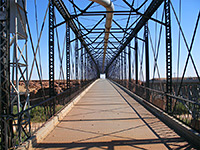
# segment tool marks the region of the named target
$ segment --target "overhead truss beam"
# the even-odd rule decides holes
[[[66,21],[70,22],[69,23],[69,25],[72,30],[80,41],[85,48],[86,50],[90,56],[96,67],[98,73],[99,71],[99,70],[98,66],[91,53],[90,52],[89,48],[88,48],[87,44],[82,36],[82,34],[80,33],[78,28],[74,21],[75,20],[70,19],[71,17],[71,16],[65,5],[62,0],[53,0],[54,4],[58,11],[65,20]]]
[[[117,54],[110,62],[106,68],[105,72],[107,72],[109,68],[114,61],[120,54],[130,42],[145,25],[145,24],[151,17],[160,6],[163,2],[165,0],[156,0],[152,1],[142,17],[139,21],[135,27],[131,32],[131,33],[123,44],[122,43]]]

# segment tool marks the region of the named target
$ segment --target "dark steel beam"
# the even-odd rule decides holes
[[[94,3],[95,2],[91,2],[82,12],[86,12]]]
[[[2,17],[1,15],[0,26],[0,116],[1,114],[0,123],[1,128],[0,133],[0,140],[1,138],[0,145],[0,149],[4,150],[9,149],[12,145],[13,133],[12,120],[9,119],[11,114],[11,110],[10,91],[10,66],[9,62],[10,58],[10,0],[0,0],[0,10]]]
[[[85,49],[85,57],[84,61],[85,60],[84,65],[84,69],[85,73],[84,71],[85,81],[87,80],[87,54]]]
[[[81,67],[80,65],[81,71],[81,85],[83,81],[83,47],[81,45]]]
[[[110,66],[113,62],[119,55],[124,49],[127,45],[132,40],[145,24],[154,13],[160,6],[163,2],[165,0],[155,0],[151,2],[144,14],[145,16],[146,17],[142,16],[141,18],[138,23],[137,23],[135,27],[131,32],[131,33],[126,40],[121,46],[119,49],[118,53],[112,60],[106,68],[106,73],[107,71],[108,70]]]
[[[129,85],[129,90],[131,86],[130,82],[131,82],[132,69],[131,68],[131,51],[130,42],[128,45],[128,62],[129,68],[128,66],[129,70],[129,81],[128,79]]]
[[[121,53],[121,83],[123,83],[124,75],[123,77],[124,73],[124,69],[123,71],[124,68],[123,66],[124,64],[123,59],[124,61],[123,57],[123,53]]]
[[[127,30],[131,16],[131,12],[130,12],[126,23],[126,27],[125,27]],[[133,0],[131,6],[130,11],[132,11],[133,7],[135,1]],[[124,41],[125,37],[127,34],[127,32],[124,32],[123,36],[122,41]]]
[[[53,0],[50,0],[49,11],[49,96],[51,97],[55,95],[54,90],[54,7]]]
[[[65,20],[68,21],[70,26],[72,30],[78,38],[82,44],[83,45],[90,56],[95,65],[97,72],[99,72],[99,70],[98,66],[91,53],[90,52],[89,48],[88,48],[87,44],[82,36],[82,34],[80,33],[78,28],[73,20],[70,20],[71,16],[65,5],[62,0],[53,0],[54,2],[54,4],[58,11]]]
[[[81,12],[83,11],[72,1],[74,0],[67,0],[74,6],[72,7],[76,8]]]
[[[135,79],[137,85],[138,83],[138,40],[139,39],[135,38]]]
[[[94,32],[90,32],[90,34],[99,33],[103,32],[106,33],[124,33],[124,31],[112,31],[108,32],[102,31],[92,31]],[[88,35],[87,33],[86,35]],[[83,36],[85,36],[84,34]]]
[[[67,81],[66,88],[69,89],[70,87],[70,28],[68,22],[66,25],[66,83]]]
[[[127,31],[127,28],[124,28],[120,26],[119,28],[111,28],[111,32],[113,30],[119,30],[120,29],[124,31]],[[88,31],[89,30],[105,30],[105,28],[94,28],[96,29],[91,28],[87,28]],[[80,29],[80,31],[85,31],[86,29]],[[130,28],[130,30],[132,29],[134,28]]]
[[[83,32],[81,36],[84,37],[91,33],[93,33],[93,29],[94,31],[96,27],[103,21],[105,17],[102,17],[91,29],[87,29],[83,24],[82,26],[82,22],[81,24],[78,20],[75,21],[77,21],[79,25],[81,25],[84,29],[85,31],[86,29],[87,33],[83,34]],[[81,29],[79,29],[79,32],[81,32]],[[103,32],[103,31],[102,30],[102,32]],[[76,37],[76,39],[77,39],[77,38]],[[72,39],[72,41],[73,41],[73,40]]]
[[[124,55],[123,53],[124,57],[124,70],[123,68],[124,76],[124,86],[126,86],[126,85],[127,81],[126,83],[127,77],[127,62],[126,64],[127,60],[127,57],[126,52],[127,46],[124,50]]]
[[[132,11],[136,12],[137,15],[140,15],[144,17],[152,20],[163,25],[166,25],[164,23],[156,19],[152,18],[152,17],[145,14],[146,13],[143,14],[139,12],[137,11],[139,10],[134,9],[133,6],[130,5],[129,2],[125,1],[127,0],[122,0],[132,9]],[[154,1],[155,1],[156,0],[154,0]]]
[[[170,9],[170,0],[165,0],[164,7],[165,11],[165,15],[166,31],[166,93],[171,94],[172,94],[172,45],[171,41],[172,43],[171,34],[171,26]],[[171,97],[168,97],[167,95],[166,111],[169,113],[171,113],[172,109],[172,101]]]
[[[149,88],[149,79],[150,81],[149,76],[149,46],[148,39],[149,41],[148,36],[148,23],[146,23],[144,27],[144,31],[145,43],[145,54],[146,62],[145,60],[146,66],[146,85],[145,86]],[[147,89],[146,94],[146,100],[150,101],[149,100],[149,92]]]
[[[79,56],[78,45],[78,38],[75,42],[75,76],[77,81],[78,79],[78,63],[79,59],[77,58],[79,58],[78,54]]]

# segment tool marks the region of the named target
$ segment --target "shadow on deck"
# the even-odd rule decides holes
[[[111,83],[106,80],[100,80],[93,85],[91,89],[87,92],[73,108],[55,128],[42,142],[38,143],[37,149],[59,149],[63,150],[68,149],[108,149],[112,150],[117,149],[125,149],[123,150],[135,149],[194,149],[190,144],[171,129],[146,109],[140,104],[121,89],[112,83]]]

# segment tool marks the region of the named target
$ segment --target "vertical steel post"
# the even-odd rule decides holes
[[[99,61],[97,59],[97,70],[96,68],[97,72],[97,78],[100,78],[100,72],[98,71],[99,65]],[[106,73],[105,71],[106,74],[106,78],[108,75],[108,71],[106,69]]]
[[[166,93],[171,94],[172,92],[172,47],[171,30],[171,26],[170,9],[170,0],[165,0],[164,6],[165,10],[165,16],[166,32]],[[169,114],[172,110],[172,100],[171,98],[167,96],[166,110]]]
[[[54,7],[53,0],[50,0],[49,11],[49,96],[51,97],[55,95],[54,90]]]
[[[70,89],[70,29],[69,22],[67,22],[66,25],[66,83],[67,81],[66,88],[69,89]]]
[[[132,72],[131,65],[131,51],[130,42],[128,45],[128,62],[129,68],[128,66],[129,70],[129,78],[128,82],[129,84],[128,85],[130,90],[131,86],[131,83],[130,85],[131,81],[131,76]]]
[[[138,84],[138,40],[136,35],[135,40],[135,83]]]
[[[148,23],[146,23],[144,27],[144,31],[145,41],[145,50],[146,64],[146,85],[144,86],[149,87],[149,50],[148,35]],[[150,101],[149,100],[149,92],[147,89],[146,94],[146,100]]]
[[[123,68],[124,70],[123,65],[123,52],[121,52],[121,84],[123,84],[123,78],[124,80],[123,73]]]
[[[119,82],[121,79],[121,53],[118,57],[119,61]]]
[[[75,42],[75,75],[77,83],[79,78],[78,77],[78,56],[79,58],[78,53],[79,55],[78,50],[78,39],[76,39]]]
[[[88,59],[88,54],[86,52],[86,80],[89,80],[88,75],[89,77],[88,66],[89,68]]]
[[[117,57],[118,69],[116,69],[116,74],[118,75],[118,79],[120,82],[120,75],[121,77],[120,70],[120,65],[121,67],[120,59],[120,55]]]
[[[9,149],[12,145],[13,134],[12,129],[13,131],[12,122],[9,118],[10,118],[11,111],[10,92],[10,67],[9,63],[10,55],[10,1],[8,0],[0,0],[0,6],[1,16],[2,14],[0,21],[0,111],[1,119],[0,117],[1,133],[0,137],[1,139],[1,146],[0,148],[3,150]]]
[[[80,65],[81,69],[81,85],[83,81],[83,47],[81,45],[81,67]]]
[[[127,62],[126,57],[127,59],[126,55],[127,57],[126,52],[126,47],[124,50],[124,86],[126,86],[127,80],[127,71],[126,66],[127,68],[126,60]]]
[[[49,11],[49,97],[53,97],[55,95],[54,88],[54,5],[53,0],[50,0]],[[54,99],[52,104],[51,102],[50,109],[50,110],[51,115],[50,113],[51,117],[55,112],[55,103]]]
[[[86,48],[85,50],[85,61],[84,70],[85,76],[84,74],[85,78],[85,82],[87,79],[87,57]]]
[[[90,80],[90,69],[89,58],[89,54],[87,54],[87,67],[86,65],[87,69],[87,80]]]

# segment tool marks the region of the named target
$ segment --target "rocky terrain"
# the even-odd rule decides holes
[[[30,97],[29,95],[30,100],[37,100],[43,96],[43,92],[42,88],[43,85],[44,92],[46,97],[48,97],[49,93],[49,81],[47,80],[43,80],[42,83],[42,87],[40,82],[39,80],[33,80],[31,81],[30,82],[28,87],[30,95]],[[66,89],[66,81],[62,80],[55,80],[54,84],[55,86],[55,92],[56,94],[60,94],[62,92]],[[26,86],[24,82],[20,82],[19,85],[19,90],[21,93],[25,93],[26,91]],[[79,81],[73,80],[71,80],[70,85],[70,87],[74,87],[78,85],[80,85],[80,81],[78,80]],[[23,99],[23,94],[21,94],[21,98]]]

